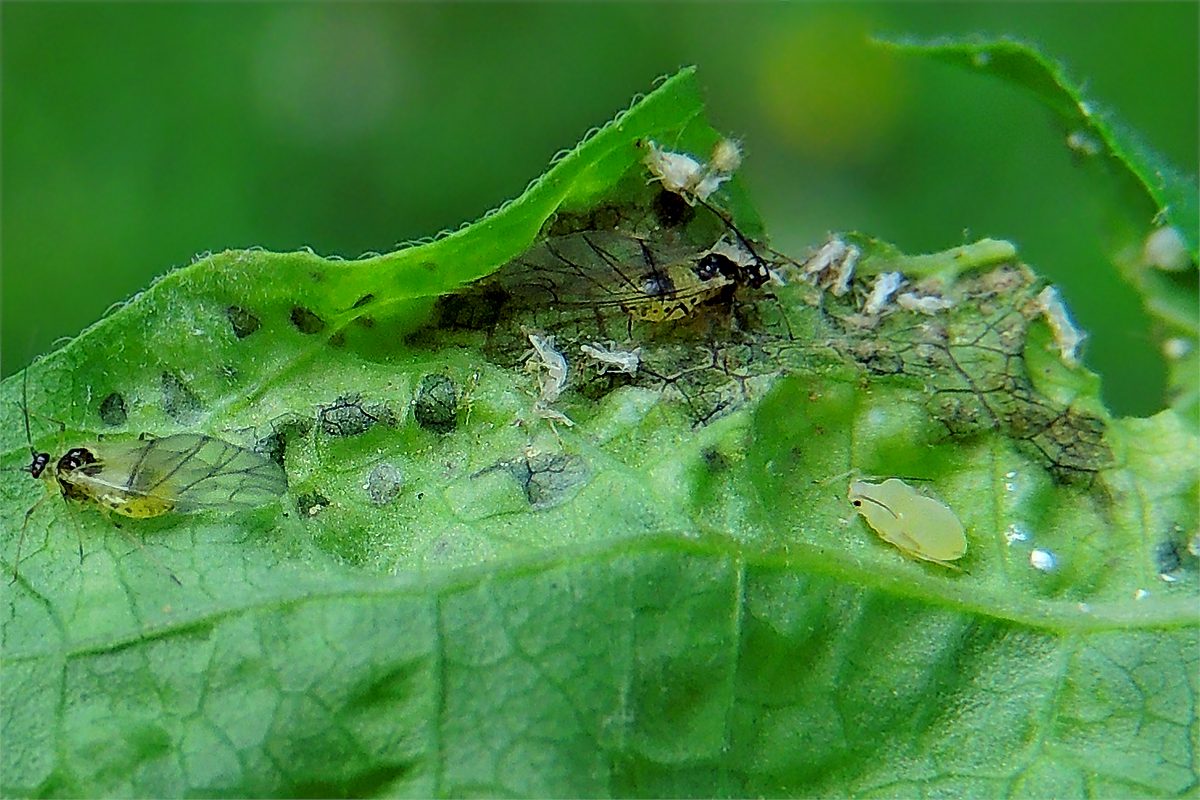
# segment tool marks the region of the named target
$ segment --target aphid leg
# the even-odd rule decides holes
[[[19,535],[13,567],[13,572],[10,583],[15,582],[19,576],[19,566],[21,559],[21,553],[29,521],[35,510],[43,504],[49,498],[53,496],[48,490],[42,497],[26,510]]]
[[[31,418],[35,418],[52,423],[58,427],[61,436],[64,436],[68,426],[66,422],[42,413],[34,411],[29,411],[27,415]]]
[[[480,373],[477,369],[472,375],[470,380],[463,393],[462,400],[462,404],[465,409],[464,414],[463,427],[468,429],[470,422],[471,415],[474,405],[474,393],[478,387],[480,377]]]
[[[852,469],[820,480],[813,479],[812,483],[822,486],[825,486],[835,482],[839,482],[850,476],[857,474],[856,470]]]
[[[179,578],[157,557],[153,553],[147,546],[131,533],[123,528],[119,527],[117,529],[130,541],[137,545],[145,557],[156,566],[165,572],[172,581],[181,588],[183,585]]]
[[[138,548],[148,561],[166,573],[174,583],[182,587],[182,583],[172,570],[168,567],[136,536],[114,521],[108,509],[97,506],[105,520]],[[81,560],[82,558],[82,539],[81,541]]]
[[[67,512],[72,521],[72,526],[76,534],[79,559],[81,567],[84,560],[84,551],[82,527],[76,514],[76,510],[71,502],[66,502]],[[97,506],[105,516],[107,521],[107,509]]]
[[[552,432],[559,446],[560,450],[564,449],[563,441],[555,424],[555,420],[548,417],[547,421]]]

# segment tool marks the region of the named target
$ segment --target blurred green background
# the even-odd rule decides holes
[[[1105,376],[1107,401],[1119,412],[1144,414],[1162,406],[1163,366],[1150,321],[1107,260],[1111,183],[1064,146],[1066,131],[1028,95],[995,81],[871,47],[868,34],[1010,34],[1040,43],[1181,169],[1197,171],[1198,4],[594,5],[4,4],[2,8],[2,372],[10,375],[60,337],[73,335],[165,271],[204,251],[249,246],[355,256],[460,225],[519,193],[556,152],[607,120],[660,75],[694,62],[717,127],[744,140],[748,157],[742,174],[780,249],[798,255],[831,230],[861,229],[913,252],[945,248],[981,236],[1010,237],[1041,272],[1060,285],[1080,324],[1092,333],[1086,362]]]

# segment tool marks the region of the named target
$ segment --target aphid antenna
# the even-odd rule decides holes
[[[856,506],[864,500],[884,510],[894,518],[898,519],[899,515],[890,507],[884,503],[876,499],[869,496],[863,496],[861,500],[855,500],[852,504]]]
[[[123,526],[114,522],[113,526],[129,541],[136,545],[143,555],[158,568],[164,571],[175,584],[181,587],[183,586],[182,582],[169,567],[156,556],[151,551],[145,544],[132,534],[125,530]],[[81,562],[82,560],[82,548],[81,550]]]
[[[754,257],[757,262],[761,262],[762,260],[754,246],[733,222],[732,218],[719,208],[705,200],[697,197],[696,201],[720,219],[727,229],[733,233],[743,247]]]
[[[22,399],[20,406],[22,412],[25,432],[31,454],[36,459],[38,454],[32,443],[29,409],[28,406],[28,365],[23,369],[22,390]]]
[[[823,479],[813,479],[812,483],[816,485],[825,486],[845,479],[854,476],[860,475],[859,471],[855,469],[851,469],[827,477]]]
[[[906,482],[911,481],[929,483],[933,483],[935,478],[888,474],[887,476],[868,473],[864,473],[856,469],[851,469],[846,471],[830,476],[820,480],[814,480],[811,482],[824,486],[853,476],[855,479],[880,480],[887,478],[896,478]]]
[[[12,577],[9,584],[14,583],[19,579],[19,567],[21,560],[21,554],[26,533],[29,521],[34,512],[53,494],[48,491],[31,506],[25,512],[17,544],[16,552],[14,556]],[[81,552],[82,554],[82,544],[80,544]]]
[[[889,476],[890,477],[894,477],[907,482],[919,482],[932,484],[935,480],[934,478],[918,476],[899,475]]]

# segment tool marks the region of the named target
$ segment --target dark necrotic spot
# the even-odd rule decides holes
[[[716,447],[708,447],[703,449],[701,454],[705,465],[709,472],[715,474],[721,473],[727,471],[730,466],[730,459]]]
[[[283,466],[285,457],[287,440],[281,431],[275,431],[256,442],[253,449],[257,453]]]
[[[586,481],[588,474],[587,463],[580,457],[564,453],[542,454],[507,462],[503,465],[520,485],[531,507],[538,510],[554,507],[569,500]]]
[[[690,206],[681,195],[663,190],[656,195],[653,204],[653,208],[655,216],[660,225],[664,227],[675,227],[685,224],[691,220],[695,213],[694,207]]]
[[[227,315],[236,337],[240,339],[245,338],[259,329],[261,325],[260,320],[254,314],[239,306],[234,305],[227,308]]]
[[[368,476],[366,486],[367,493],[372,503],[380,506],[389,504],[398,497],[403,487],[404,481],[403,476],[399,468],[392,464],[384,462],[377,465]]]
[[[455,384],[448,376],[433,374],[422,376],[413,404],[414,417],[419,425],[423,428],[440,433],[447,433],[455,429],[456,422],[458,391]]]
[[[373,294],[368,293],[359,298],[353,305],[353,308],[360,308],[365,306],[374,301],[375,297]]]
[[[194,423],[198,418],[202,409],[202,405],[200,400],[180,377],[171,372],[164,371],[161,376],[162,394],[162,403],[165,413],[175,421],[185,424]]]
[[[370,329],[374,327],[375,323],[375,319],[370,316],[361,316],[354,320],[356,324],[363,328]]]
[[[1154,556],[1157,570],[1160,575],[1168,575],[1181,569],[1183,562],[1183,552],[1179,544],[1171,540],[1164,540],[1155,547]]]
[[[253,447],[254,451],[283,466],[284,462],[288,440],[310,435],[314,423],[311,417],[291,414],[286,414],[272,421],[272,432],[258,440]]]
[[[297,508],[302,516],[314,516],[330,504],[329,499],[323,495],[317,492],[309,492],[301,495],[297,498]]]
[[[324,330],[326,326],[325,321],[309,309],[298,306],[294,306],[291,310],[290,317],[292,324],[302,333],[311,335],[318,333]]]
[[[346,342],[346,339],[344,331],[339,330],[330,337],[329,342],[330,346],[336,348],[340,348],[344,346]]]
[[[390,427],[396,424],[395,416],[385,404],[364,404],[360,395],[346,395],[338,398],[333,404],[321,407],[318,416],[321,429],[326,435],[344,437],[361,435],[377,424],[384,424]]]
[[[492,284],[479,287],[472,287],[459,294],[440,297],[435,308],[438,327],[451,329],[490,330],[494,328],[500,319],[503,307],[509,298],[509,293],[497,285]]]
[[[99,416],[106,425],[115,426],[125,425],[127,418],[127,406],[123,395],[117,392],[112,392],[103,399],[99,407]]]

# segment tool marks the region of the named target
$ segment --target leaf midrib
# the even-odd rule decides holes
[[[1133,614],[1133,601],[1093,603],[1089,614],[1080,613],[1077,601],[1047,600],[1024,602],[1007,609],[988,608],[985,596],[972,586],[971,591],[930,593],[897,591],[899,577],[915,588],[928,586],[943,579],[930,577],[917,580],[894,569],[885,574],[860,568],[821,549],[797,543],[786,558],[748,553],[731,543],[708,539],[701,541],[660,532],[636,539],[576,545],[551,552],[518,556],[501,562],[454,569],[434,577],[421,576],[403,586],[336,588],[315,592],[300,586],[296,595],[244,603],[155,626],[138,632],[101,641],[83,640],[63,653],[56,650],[38,650],[15,654],[8,648],[0,664],[17,664],[54,656],[72,658],[115,652],[141,643],[189,633],[244,614],[284,609],[306,603],[327,602],[332,600],[425,599],[431,602],[445,595],[472,589],[482,582],[511,579],[588,561],[672,552],[693,556],[722,558],[742,562],[748,568],[789,569],[833,577],[907,599],[921,600],[950,610],[1016,624],[1061,635],[1137,630],[1182,628],[1200,624],[1192,597],[1138,603]],[[794,558],[802,550],[807,558]]]

